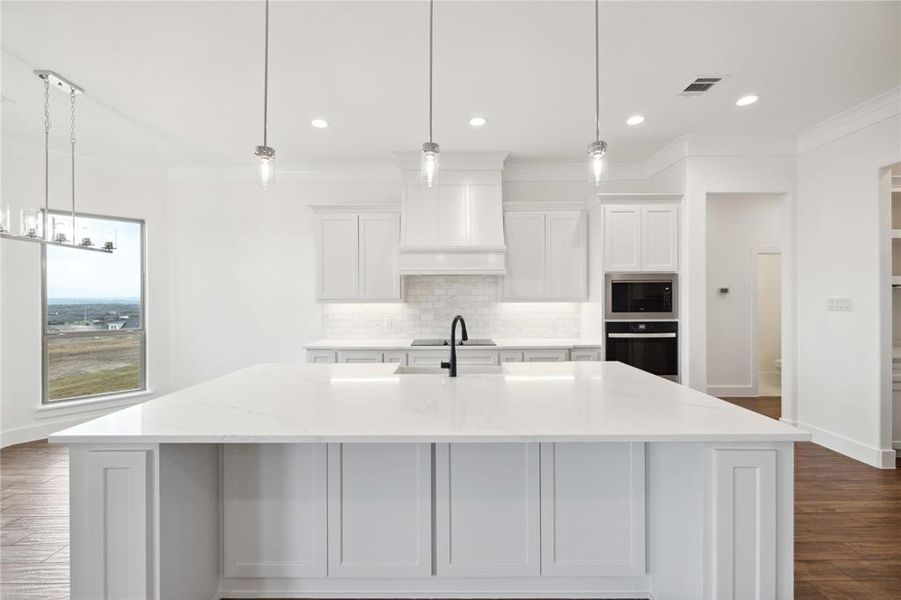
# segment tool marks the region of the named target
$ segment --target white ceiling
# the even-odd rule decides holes
[[[602,120],[613,163],[641,160],[680,135],[737,136],[788,135],[898,85],[901,72],[901,2],[849,2],[602,2],[601,9]],[[169,164],[244,164],[261,141],[263,2],[188,2],[2,2],[3,94],[14,102],[3,102],[3,134],[40,143],[42,119],[39,81],[28,73],[34,67],[55,69],[88,90],[81,119],[81,140],[98,155],[118,146],[137,156],[162,152]],[[281,164],[391,159],[393,150],[416,150],[427,135],[427,2],[272,2],[270,142]],[[593,137],[593,2],[488,1],[436,1],[435,138],[445,150],[510,150],[512,161],[579,160]],[[701,98],[683,98],[677,92],[698,75],[726,76],[725,81]],[[734,99],[751,91],[762,96],[758,104],[740,110]],[[476,113],[490,119],[482,131],[470,127],[467,120]],[[624,124],[632,113],[645,114],[647,122],[634,128]],[[326,118],[332,126],[322,131],[308,125],[313,116]],[[65,98],[60,98],[55,125],[64,127]],[[134,123],[150,141],[137,140]]]

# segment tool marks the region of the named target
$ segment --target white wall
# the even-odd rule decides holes
[[[42,363],[41,358],[41,251],[37,244],[2,240],[0,244],[0,357],[0,432],[3,446],[44,437],[54,431],[122,406],[123,402],[92,405],[87,412],[69,407],[54,407],[41,410]],[[141,397],[140,401],[169,391],[168,354],[168,298],[165,182],[161,175],[118,169],[112,171],[98,166],[96,161],[84,160],[78,172],[78,209],[83,212],[145,220],[147,259],[147,333],[148,385],[154,394]],[[33,148],[16,147],[4,142],[0,159],[2,166],[2,198],[12,205],[14,214],[22,207],[38,208],[43,202],[43,155]],[[69,183],[68,156],[54,154],[51,163],[51,189],[56,191],[51,200],[51,207],[67,208]]]
[[[815,441],[876,466],[894,466],[894,454],[891,450],[891,328],[889,324],[891,302],[890,273],[890,203],[887,192],[880,196],[880,178],[884,178],[885,167],[901,160],[901,88],[890,94],[842,114],[804,133],[799,141],[797,202],[798,360],[799,423],[813,432]],[[854,306],[851,312],[826,312],[826,297],[849,296]]]
[[[707,303],[706,327],[707,351],[707,392],[719,396],[757,396],[755,348],[756,298],[755,284],[757,267],[756,252],[762,249],[778,249],[782,242],[782,196],[755,194],[710,194],[707,199],[707,257],[706,268],[707,288],[705,292]],[[726,295],[718,295],[719,287],[727,287],[731,291]]]

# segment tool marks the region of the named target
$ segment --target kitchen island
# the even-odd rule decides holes
[[[439,370],[386,364],[346,365],[260,364],[57,433],[50,441],[70,444],[72,599],[124,598],[365,597],[396,598],[449,597],[670,598],[791,598],[793,582],[793,442],[810,439],[802,431],[620,363],[588,362],[460,368],[460,377],[450,379]]]

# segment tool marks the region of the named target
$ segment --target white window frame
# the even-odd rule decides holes
[[[42,377],[41,408],[62,407],[110,400],[146,394],[148,390],[147,338],[146,319],[146,221],[141,219],[78,212],[75,216],[91,219],[132,223],[140,225],[140,262],[139,329],[119,330],[103,330],[79,332],[51,333],[48,326],[47,269],[47,246],[41,246],[41,299]],[[51,339],[83,337],[114,336],[134,335],[140,334],[141,345],[140,360],[140,385],[132,389],[53,400],[49,399],[49,343]],[[72,213],[51,210],[48,214],[57,214],[64,217]]]

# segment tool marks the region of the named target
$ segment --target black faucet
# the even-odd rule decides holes
[[[440,366],[444,369],[449,369],[449,377],[457,377],[456,337],[456,328],[458,321],[461,326],[462,341],[468,341],[468,336],[465,321],[461,315],[456,315],[452,322],[450,340],[450,361],[446,362],[442,361]]]

